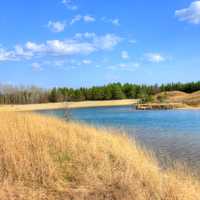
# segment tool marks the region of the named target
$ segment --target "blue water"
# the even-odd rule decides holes
[[[97,126],[110,127],[116,128],[121,131],[126,131],[130,136],[135,138],[142,146],[153,151],[159,158],[162,163],[168,163],[168,160],[179,160],[183,161],[191,166],[198,166],[200,169],[200,110],[176,110],[144,111],[139,111],[130,106],[124,106],[122,107],[112,107],[90,108],[73,109],[69,111],[70,118],[74,120],[79,121]],[[52,115],[63,118],[66,110],[53,110],[49,111],[40,111],[45,114]]]

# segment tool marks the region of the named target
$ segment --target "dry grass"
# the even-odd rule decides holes
[[[150,156],[139,148],[134,141],[131,141],[125,136],[117,134],[112,134],[105,130],[98,130],[94,128],[74,123],[66,123],[60,120],[27,113],[0,112],[0,200],[22,200],[62,200],[75,199],[94,200],[153,200],[196,200],[200,199],[200,183],[190,176],[175,170],[164,171],[160,169],[156,161]]]
[[[192,109],[192,108],[196,108],[200,109],[200,91],[199,91],[192,93],[188,93],[177,91],[170,91],[168,92],[162,92],[156,95],[155,96],[156,100],[159,96],[163,96],[165,97],[167,102],[176,103],[184,103],[185,105],[184,109],[185,108]]]
[[[116,100],[98,101],[88,101],[74,102],[70,102],[52,103],[47,103],[35,104],[17,105],[0,105],[0,111],[25,111],[44,110],[55,109],[76,108],[93,107],[112,106],[124,106],[136,104],[138,100],[136,99],[126,99],[122,100]]]

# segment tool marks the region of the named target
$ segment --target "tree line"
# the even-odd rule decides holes
[[[76,89],[64,87],[61,87],[49,89],[44,89],[33,86],[29,87],[17,87],[9,85],[0,85],[0,104],[31,104],[40,103],[57,102],[74,101],[97,100],[106,100],[129,99],[135,98],[140,99],[146,99],[151,98],[151,96],[160,92],[171,91],[181,91],[185,92],[190,93],[200,90],[200,80],[199,82],[181,83],[174,83],[158,85],[148,85],[130,84],[128,83],[124,84],[118,83],[114,83],[106,85],[100,87],[82,88]]]

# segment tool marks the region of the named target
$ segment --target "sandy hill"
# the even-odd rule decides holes
[[[166,170],[161,169],[155,160],[147,153],[139,148],[135,142],[130,140],[125,136],[111,133],[105,130],[101,130],[71,122],[69,123],[56,119],[33,114],[9,112],[0,112],[0,199],[5,200],[100,200],[196,200],[200,199],[200,183],[192,176],[184,174],[180,169]]]
[[[163,92],[156,95],[155,96],[156,100],[160,99],[158,98],[163,98],[164,101],[175,103],[183,103],[187,104],[191,106],[200,106],[200,91],[199,91],[192,93],[188,93],[177,91],[171,91],[169,92]]]

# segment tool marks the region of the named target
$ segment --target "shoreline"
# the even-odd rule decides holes
[[[0,105],[0,111],[30,111],[49,110],[69,109],[82,108],[89,108],[102,107],[129,106],[133,105],[137,106],[138,100],[136,99],[125,99],[121,100],[117,100],[97,101],[88,101],[74,102],[70,102],[50,103],[33,104],[15,105],[17,104],[13,105],[9,104],[10,105]],[[172,109],[176,110],[200,110],[200,106],[195,106],[197,107],[186,105],[182,106],[176,106],[178,107]],[[145,109],[140,109],[143,110],[147,110]],[[172,104],[174,103],[170,103],[168,104]]]
[[[200,108],[200,106],[192,106],[182,103],[173,102],[169,102],[167,103],[151,103],[137,104],[136,107],[137,110],[199,110]]]
[[[0,105],[0,111],[30,111],[47,110],[58,109],[62,109],[85,108],[105,107],[118,106],[127,106],[134,105],[139,101],[136,99],[127,99],[123,100],[117,100],[99,101],[88,101],[74,102],[70,102],[52,103],[32,104],[20,105]]]

